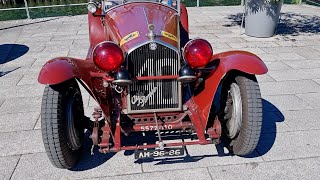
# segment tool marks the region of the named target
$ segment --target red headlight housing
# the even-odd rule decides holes
[[[97,66],[101,69],[107,71],[114,71],[120,68],[120,67],[123,62],[123,53],[120,47],[112,42],[102,42],[95,47],[93,51],[93,60],[96,65]]]
[[[203,39],[193,39],[195,40],[191,40],[185,45],[184,52],[184,57],[187,62],[189,66],[193,68],[202,67],[208,64],[211,59],[213,52],[212,48],[209,42]]]

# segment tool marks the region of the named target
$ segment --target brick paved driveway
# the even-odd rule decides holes
[[[189,8],[190,22],[190,32],[193,37],[202,37],[207,39],[212,43],[215,52],[236,49],[251,51],[259,55],[267,65],[270,70],[268,74],[258,77],[264,101],[263,132],[257,149],[250,158],[241,157],[218,154],[217,148],[213,145],[201,146],[189,146],[188,150],[192,158],[158,160],[140,163],[136,162],[132,154],[123,152],[115,154],[90,156],[87,148],[79,165],[72,171],[56,169],[51,165],[44,152],[39,121],[41,98],[44,86],[37,83],[37,75],[41,67],[48,59],[58,56],[69,56],[82,58],[86,56],[88,45],[88,32],[86,16],[81,16],[4,22],[0,22],[0,179],[81,179],[85,178],[118,179],[245,179],[320,179],[320,114],[320,8],[305,6],[295,6],[285,5],[283,9],[282,22],[279,26],[279,35],[269,38],[258,39],[239,34],[240,7],[221,7]],[[84,94],[87,116],[95,104],[88,94]],[[20,44],[14,46],[9,44]]]

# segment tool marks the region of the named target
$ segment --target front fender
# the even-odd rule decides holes
[[[193,97],[194,100],[198,107],[198,110],[201,116],[202,124],[206,125],[208,121],[209,114],[213,100],[214,100],[214,96],[219,85],[221,81],[228,72],[232,70],[237,70],[245,73],[259,75],[267,73],[268,69],[261,59],[257,56],[251,53],[244,51],[230,51],[221,53],[212,56],[212,61],[217,60],[221,60],[217,68],[205,81],[205,87],[200,93]]]
[[[102,79],[97,79],[93,80],[90,72],[101,72],[94,64],[92,60],[84,60],[72,58],[64,57],[59,57],[61,58],[56,58],[49,61],[42,68],[38,77],[38,82],[42,84],[46,84],[51,85],[58,84],[63,82],[74,78],[78,79],[88,92],[99,104],[105,115],[109,115],[111,111],[110,108],[110,102],[109,95],[108,91],[104,92],[103,90]],[[98,92],[103,92],[105,94],[101,93],[99,94]]]
[[[47,84],[51,85],[58,84],[73,78],[78,78],[82,80],[87,84],[91,81],[88,79],[90,76],[89,72],[92,71],[97,71],[97,70],[93,62],[89,60],[84,60],[72,58],[64,57],[59,57],[61,58],[56,58],[48,61],[42,68],[39,74],[38,78],[38,82],[42,84]]]

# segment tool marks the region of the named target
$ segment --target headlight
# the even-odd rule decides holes
[[[97,10],[98,5],[94,2],[89,2],[87,6],[88,11],[92,13],[95,13]]]
[[[120,47],[112,42],[102,42],[95,47],[93,51],[93,60],[96,65],[97,66],[101,69],[107,71],[114,71],[118,69],[119,69],[123,62],[123,53]]]
[[[202,67],[208,64],[211,59],[213,52],[212,48],[209,42],[203,39],[193,39],[195,40],[191,40],[185,45],[184,52],[184,57],[187,62],[189,66],[193,68]]]

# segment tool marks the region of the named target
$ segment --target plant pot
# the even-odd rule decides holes
[[[249,36],[260,37],[270,37],[274,35],[279,20],[281,8],[283,3],[283,0],[278,1],[274,0],[247,0],[246,3],[245,29],[245,34]]]

